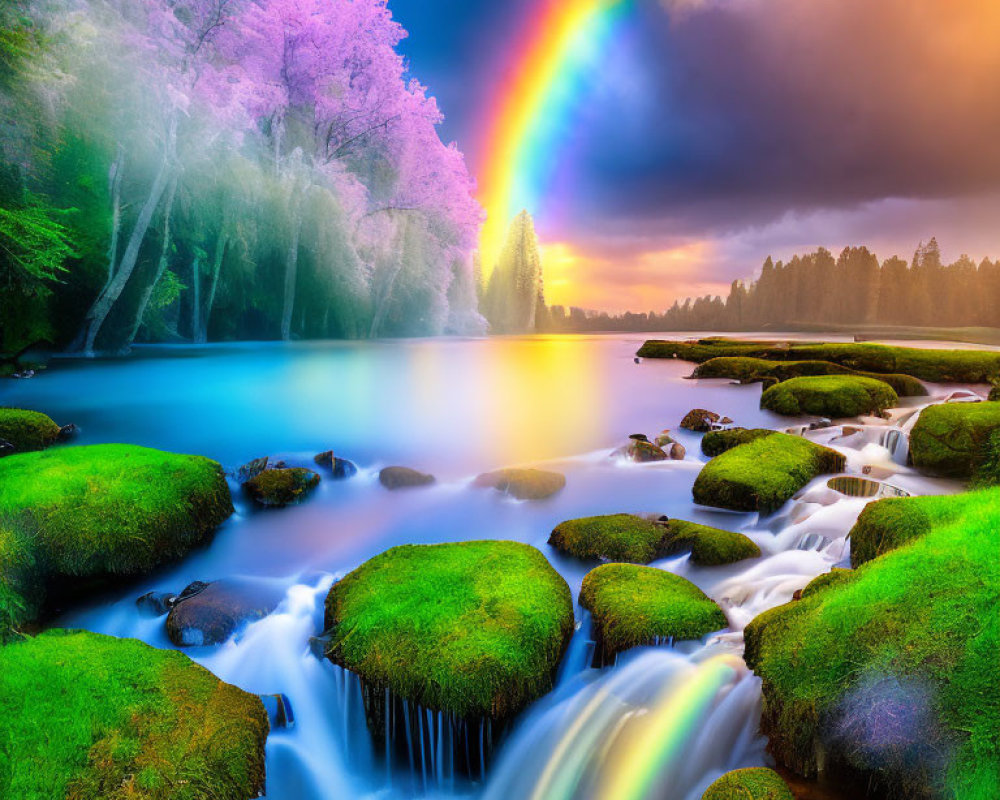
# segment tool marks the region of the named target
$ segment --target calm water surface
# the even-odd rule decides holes
[[[67,616],[62,623],[169,647],[162,620],[139,615],[133,600],[148,590],[178,591],[190,582],[238,576],[285,595],[279,610],[221,646],[186,651],[221,677],[256,693],[286,692],[296,713],[296,727],[273,732],[268,743],[268,798],[318,800],[347,797],[483,796],[489,798],[697,798],[710,781],[729,768],[767,763],[758,735],[759,683],[742,665],[742,628],[756,613],[789,599],[795,590],[849,555],[846,533],[866,501],[835,495],[821,478],[768,520],[695,507],[689,491],[703,460],[696,435],[676,430],[681,417],[695,406],[714,410],[747,427],[783,427],[799,423],[758,409],[760,386],[687,380],[692,364],[673,360],[632,360],[644,337],[623,335],[347,343],[243,344],[200,347],[144,347],[125,360],[59,362],[35,380],[2,382],[0,404],[37,409],[82,428],[77,444],[124,442],[210,456],[230,470],[262,454],[311,467],[313,454],[330,448],[361,467],[355,478],[336,482],[327,476],[305,504],[277,511],[257,511],[234,490],[237,511],[207,548],[138,584]],[[552,527],[568,518],[621,511],[662,513],[746,532],[761,545],[763,557],[724,568],[696,569],[683,556],[656,564],[693,580],[724,607],[731,630],[674,648],[639,648],[610,669],[589,668],[590,628],[585,613],[576,608],[578,627],[554,691],[523,714],[485,780],[464,781],[438,756],[416,772],[372,752],[355,684],[344,672],[310,655],[308,640],[322,631],[322,601],[332,581],[379,552],[398,544],[490,538],[519,540],[540,547],[576,592],[589,565],[560,556],[545,544]],[[836,439],[839,429],[807,434],[848,454],[850,473],[872,464],[892,473],[891,482],[915,493],[954,491],[954,485],[920,478],[905,467],[905,428],[913,421],[904,410],[890,426],[878,420],[850,439]],[[526,504],[468,486],[477,473],[498,467],[531,464],[566,473],[567,489],[548,501]],[[634,465],[608,455],[632,433],[654,434],[672,428],[689,452],[685,461]],[[439,482],[431,488],[388,493],[377,482],[378,469],[394,463],[434,473]],[[431,749],[438,723],[428,717],[426,742]],[[931,387],[939,398],[953,387]]]

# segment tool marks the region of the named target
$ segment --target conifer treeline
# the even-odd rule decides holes
[[[767,258],[756,281],[733,281],[728,297],[706,296],[674,303],[665,313],[630,313],[614,316],[553,308],[550,323],[554,330],[748,330],[766,327],[832,325],[895,325],[941,327],[1000,326],[1000,261],[983,260],[978,265],[965,254],[951,264],[943,264],[938,243],[934,238],[918,247],[910,263],[896,256],[882,261],[865,247],[846,247],[837,258],[824,247],[804,256],[795,256],[786,263]]]

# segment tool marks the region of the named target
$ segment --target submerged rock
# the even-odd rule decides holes
[[[225,579],[208,583],[198,582],[189,586],[177,598],[167,617],[166,630],[169,638],[177,646],[195,646],[219,644],[227,640],[242,627],[268,615],[276,608],[282,597],[282,593],[265,584],[233,579]]]
[[[140,613],[149,617],[158,617],[167,614],[176,600],[176,596],[170,593],[149,591],[136,599],[136,605]]]
[[[259,695],[267,714],[271,730],[289,728],[294,727],[294,716],[290,700],[284,693],[268,694]]]
[[[645,439],[641,440],[637,440],[633,438],[625,447],[617,451],[627,458],[638,463],[646,463],[667,460],[671,457],[661,448]]]
[[[357,466],[350,461],[336,456],[332,450],[328,450],[318,454],[314,458],[314,462],[318,465],[331,470],[335,479],[345,479],[354,476],[357,472]]]
[[[303,500],[319,483],[321,477],[310,469],[293,467],[294,468],[268,468],[258,473],[243,484],[244,491],[260,505],[271,507],[282,507]]]
[[[707,432],[711,430],[712,426],[720,421],[720,415],[714,412],[698,408],[688,412],[680,423],[680,427],[696,432]]]
[[[566,481],[565,476],[558,472],[536,469],[507,468],[478,475],[472,485],[479,488],[492,488],[520,500],[540,500],[545,499],[559,492],[565,487]]]
[[[0,775],[4,798],[141,798],[145,800],[176,800],[185,799],[242,800],[257,796],[264,790],[267,716],[259,698],[223,681],[175,650],[155,648],[133,639],[122,639],[81,631],[51,630],[37,636],[21,638],[0,649],[0,716],[3,720],[3,771]]]
[[[420,472],[414,469],[400,466],[390,466],[382,469],[379,474],[379,482],[387,489],[392,490],[425,486],[433,484],[436,480],[433,475]]]
[[[841,494],[852,497],[902,497],[909,496],[909,492],[894,486],[876,481],[854,476],[839,476],[828,480],[827,485]]]
[[[694,584],[675,574],[651,567],[614,563],[600,566],[588,573],[583,580],[579,598],[581,606],[591,611],[595,637],[595,665],[613,663],[618,653],[636,646],[685,639],[698,639],[707,634],[727,627],[728,623],[721,609]]]

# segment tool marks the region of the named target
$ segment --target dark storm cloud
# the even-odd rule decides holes
[[[647,219],[680,230],[760,223],[787,211],[846,205],[888,197],[938,198],[982,192],[1000,184],[1000,6],[980,0],[721,0],[681,14],[667,14],[659,4],[644,4],[612,56],[627,71],[641,70],[645,96],[638,108],[629,92],[618,109],[613,96],[600,121],[590,127],[576,194],[581,210],[610,209],[616,223],[625,218],[634,226]]]

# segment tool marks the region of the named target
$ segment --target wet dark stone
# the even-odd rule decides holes
[[[79,430],[77,425],[71,422],[70,424],[64,425],[59,428],[59,432],[57,438],[58,441],[63,442],[70,440],[78,434]]]
[[[646,434],[640,433],[634,433],[630,434],[628,438],[635,441],[648,442],[649,440]]]
[[[683,428],[697,432],[708,432],[711,428],[713,424],[718,423],[720,419],[720,415],[714,412],[704,409],[694,409],[687,413],[679,425]]]
[[[136,605],[141,614],[150,617],[158,617],[167,614],[176,601],[176,595],[166,592],[156,592],[150,591],[136,599]]]
[[[294,726],[294,716],[290,700],[284,693],[266,694],[259,695],[267,713],[272,730],[279,728],[290,728]]]
[[[357,472],[357,466],[349,460],[341,458],[335,456],[333,450],[329,450],[318,454],[314,457],[314,462],[318,465],[330,469],[335,479],[345,479],[354,476]]]
[[[238,469],[236,475],[238,481],[242,484],[247,482],[267,469],[268,467],[269,458],[266,456],[251,460]]]
[[[188,587],[176,601],[166,620],[166,630],[171,642],[180,647],[218,644],[225,641],[246,624],[265,617],[276,608],[282,597],[282,592],[263,582],[225,579],[206,584],[199,582]],[[189,589],[198,589],[192,594]]]
[[[4,439],[0,439],[0,456],[9,454],[14,453],[16,449],[12,443]]]

